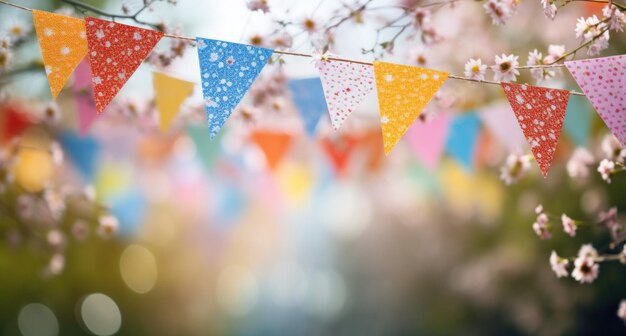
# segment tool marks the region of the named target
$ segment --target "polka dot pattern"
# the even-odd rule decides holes
[[[88,46],[88,53],[94,89],[94,95],[97,112],[101,113],[121,89],[163,36],[162,32],[140,28],[91,17],[85,17]]]
[[[626,146],[626,55],[620,55],[611,57],[571,61],[565,62],[565,65],[605,123],[620,142],[622,146]]]
[[[500,83],[513,110],[517,120],[531,148],[531,150],[545,178],[546,177],[555,153],[566,113],[569,96],[569,91],[564,90],[536,87],[524,84]]]
[[[274,50],[241,44],[208,39],[197,37],[197,46],[200,64],[202,86],[208,127],[211,140],[216,136],[266,64]]]
[[[69,77],[77,66],[87,53],[87,44],[85,27],[85,23],[83,20],[43,11],[33,10],[32,14],[35,28],[39,43],[45,68],[53,98],[56,98]]]
[[[411,66],[395,64],[376,61],[374,65],[374,69],[380,109],[380,113],[385,153],[389,153],[412,124],[448,77],[448,73],[440,71]]]
[[[337,130],[353,111],[371,92],[374,86],[374,74],[372,66],[346,62],[332,61],[320,61],[317,65],[323,87],[329,114],[334,129]]]

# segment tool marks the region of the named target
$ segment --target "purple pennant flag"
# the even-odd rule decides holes
[[[75,98],[76,108],[78,113],[79,129],[80,136],[86,135],[91,125],[95,120],[97,116],[97,112],[95,106],[95,102],[93,96],[93,89],[91,81],[91,76],[88,58],[84,58],[78,65],[74,73],[74,80],[72,90]]]

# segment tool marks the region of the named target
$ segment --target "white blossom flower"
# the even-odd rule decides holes
[[[572,237],[576,235],[577,226],[574,220],[569,217],[565,214],[562,214],[561,219],[564,231],[566,233]]]
[[[543,207],[540,203],[535,209],[535,213],[538,215],[542,213],[543,213]]]
[[[65,236],[60,230],[54,229],[48,232],[46,236],[47,241],[50,246],[54,248],[61,248],[65,242]]]
[[[607,158],[613,161],[619,162],[623,162],[626,157],[626,149],[622,147],[618,140],[611,134],[607,134],[603,139],[601,146],[602,151],[604,152]]]
[[[595,262],[593,258],[587,257],[578,257],[574,262],[574,269],[571,274],[573,278],[581,283],[591,283],[598,277],[599,271],[599,265]]]
[[[502,81],[507,82],[514,81],[516,80],[516,76],[520,74],[517,68],[519,65],[518,60],[518,56],[512,55],[514,54],[508,55],[502,54],[502,57],[495,55],[495,62],[496,64],[491,67],[494,72],[494,80],[500,82]]]
[[[509,18],[514,14],[516,7],[515,1],[488,0],[483,6],[483,7],[490,16],[494,25],[504,25]]]
[[[552,251],[550,258],[550,264],[552,269],[558,278],[565,277],[567,277],[569,273],[568,272],[567,268],[569,264],[569,262],[567,259],[559,257],[555,251]]]
[[[51,273],[49,274],[56,275],[60,274],[63,270],[65,266],[65,258],[62,254],[58,253],[57,253],[52,256],[50,261],[47,266],[47,271]]]
[[[626,322],[626,300],[621,300],[617,313],[617,316]]]
[[[555,20],[554,19],[557,13],[557,9],[556,5],[549,0],[541,0],[541,3],[544,9],[544,15],[551,20]]]
[[[482,64],[482,60],[480,59],[470,59],[465,65],[465,69],[464,73],[466,78],[470,79],[479,80],[485,80],[485,75],[487,68],[487,64]]]
[[[0,34],[0,50],[8,50],[11,46],[11,40],[8,35],[1,33]]]
[[[531,160],[529,155],[520,155],[510,154],[507,158],[504,166],[500,170],[500,177],[506,185],[510,185],[514,183],[524,177],[526,173],[530,170],[531,166]]]
[[[248,9],[252,11],[256,11],[258,10],[264,12],[262,13],[267,13],[269,12],[269,8],[268,1],[266,0],[248,0],[246,4]]]
[[[589,47],[587,51],[588,55],[591,56],[595,56],[600,54],[603,50],[607,49],[609,45],[608,41],[609,40],[602,37],[600,37],[593,41],[591,45]]]
[[[29,31],[25,23],[20,21],[13,21],[7,26],[6,31],[13,42],[22,40],[22,39],[26,37]]]
[[[582,147],[578,147],[574,152],[571,157],[568,161],[566,166],[569,176],[573,178],[578,178],[576,177],[584,178],[589,175],[589,166],[594,163],[594,158],[590,152],[586,148]]]
[[[598,253],[596,249],[590,244],[583,244],[579,250],[577,256],[580,258],[588,257],[589,258],[596,258],[598,257]]]
[[[611,183],[611,174],[612,174],[615,167],[615,163],[612,161],[607,159],[603,159],[600,163],[597,170],[601,175],[602,179],[606,181],[607,183]]]
[[[111,215],[106,215],[99,218],[98,234],[104,237],[109,237],[118,231],[119,227],[119,223],[117,218]]]
[[[616,6],[612,5],[606,5],[603,9],[603,15],[605,19],[609,19],[608,25],[609,29],[614,30],[618,32],[621,32],[625,29],[623,28],[626,23],[626,14],[620,11]]]

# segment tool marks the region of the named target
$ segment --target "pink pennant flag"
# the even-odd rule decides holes
[[[626,146],[626,55],[619,55],[610,57],[572,61],[564,62],[567,68],[605,123],[620,142],[622,146]]]
[[[524,84],[507,83],[503,82],[501,85],[522,130],[531,148],[533,154],[545,178],[553,159],[565,116],[570,92],[566,90],[555,89],[540,87],[536,87]]]
[[[78,65],[74,73],[74,79],[72,89],[74,95],[79,124],[79,133],[84,136],[88,131],[91,125],[95,120],[98,114],[97,113],[93,96],[93,89],[91,81],[91,75],[88,58],[84,58]]]
[[[520,129],[515,116],[510,113],[510,109],[505,102],[501,102],[482,108],[477,113],[482,122],[487,128],[491,134],[511,152],[519,153],[523,150],[525,141],[524,135]]]
[[[373,90],[374,86],[374,75],[373,66],[369,65],[329,60],[317,62],[316,66],[319,72],[332,125],[335,130],[339,129],[342,124],[349,116]]]
[[[445,146],[449,130],[449,126],[451,118],[448,113],[442,112],[437,115],[431,120],[424,121],[418,118],[408,130],[406,138],[411,147],[420,159],[420,162],[428,169],[432,171],[436,169],[441,159]]]

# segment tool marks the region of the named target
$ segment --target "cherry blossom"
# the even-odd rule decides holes
[[[552,251],[550,258],[550,264],[552,269],[558,278],[565,277],[566,277],[570,274],[567,269],[569,262],[567,259],[559,257],[555,251]]]

